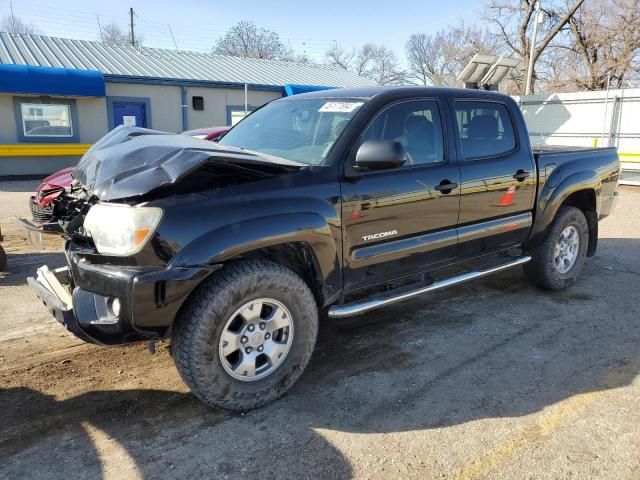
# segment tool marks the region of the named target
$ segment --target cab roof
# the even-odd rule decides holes
[[[443,87],[405,86],[377,86],[375,87],[345,88],[324,90],[296,95],[287,98],[294,100],[298,98],[354,98],[371,99],[375,97],[394,96],[402,97],[439,95],[444,94],[471,96],[478,98],[500,98],[509,97],[503,94],[497,92],[475,89]]]

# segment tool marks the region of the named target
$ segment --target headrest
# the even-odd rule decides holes
[[[433,129],[433,123],[425,117],[421,115],[414,115],[412,114],[406,118],[405,123],[405,130],[408,136],[418,132],[423,133],[430,133]]]
[[[492,115],[475,115],[469,123],[468,128],[468,137],[476,139],[497,139],[499,136],[498,120]]]

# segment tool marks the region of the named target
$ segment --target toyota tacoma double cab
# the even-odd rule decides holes
[[[67,329],[87,342],[108,345],[171,339],[171,352],[180,375],[194,394],[208,405],[244,411],[281,397],[302,374],[314,350],[319,318],[342,319],[521,265],[529,281],[546,290],[562,290],[576,281],[586,259],[597,251],[598,221],[609,214],[615,202],[620,168],[615,148],[532,148],[523,117],[514,99],[491,91],[410,87],[324,90],[276,100],[253,112],[216,143],[134,127],[120,127],[107,134],[86,153],[72,173],[75,215],[65,223],[67,268],[50,269],[43,265],[29,282],[38,297]]]

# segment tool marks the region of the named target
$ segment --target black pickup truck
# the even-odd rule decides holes
[[[42,266],[29,282],[39,298],[67,329],[88,342],[107,345],[171,338],[171,351],[180,374],[195,395],[208,404],[234,410],[244,410],[264,404],[282,395],[302,374],[315,346],[319,316],[340,319],[520,265],[533,284],[552,291],[566,288],[577,279],[586,258],[596,252],[599,219],[608,215],[616,201],[620,162],[615,149],[532,149],[520,109],[511,97],[478,90],[396,87],[315,92],[277,100],[254,112],[215,143],[138,128],[118,128],[93,145],[73,172],[74,183],[67,194],[77,214],[65,224],[67,268],[52,270]]]

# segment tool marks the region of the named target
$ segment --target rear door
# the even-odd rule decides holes
[[[520,138],[517,126],[514,121],[515,113],[510,111],[511,106],[498,100],[455,99],[453,103],[461,168],[461,192],[458,230],[459,254],[465,256],[507,248],[526,239],[532,224],[532,214],[535,198],[535,165],[527,139]]]
[[[419,100],[401,101],[383,108],[374,118],[358,139],[347,161],[352,166],[359,145],[366,140],[394,140],[402,143],[406,153],[405,166],[394,169],[348,174],[342,184],[343,205],[344,257],[345,266],[344,273],[345,290],[354,290],[425,270],[435,264],[450,261],[455,257],[457,238],[455,229],[458,217],[460,172],[455,157],[449,154],[455,149],[446,134],[444,110],[445,104],[437,98]],[[441,185],[451,186],[443,189]]]

